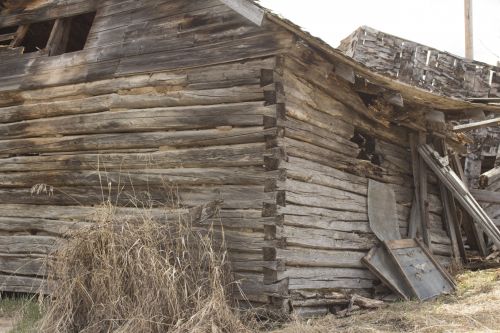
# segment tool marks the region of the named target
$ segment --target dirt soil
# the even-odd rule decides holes
[[[463,273],[457,277],[458,287],[456,295],[447,295],[433,301],[424,303],[414,302],[400,302],[392,304],[388,307],[377,311],[366,311],[354,313],[345,318],[339,318],[332,315],[321,319],[304,321],[296,321],[272,333],[316,333],[337,332],[341,333],[388,332],[403,332],[407,333],[414,332],[434,333],[449,332],[500,332],[500,269],[493,269],[484,271]]]

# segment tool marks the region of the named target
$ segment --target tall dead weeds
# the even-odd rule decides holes
[[[223,241],[215,240],[213,228],[200,228],[189,214],[176,214],[159,218],[145,209],[140,209],[141,213],[130,215],[119,214],[113,205],[107,204],[97,210],[95,221],[92,226],[73,232],[55,253],[55,260],[49,269],[49,280],[52,296],[47,304],[46,313],[40,324],[40,332],[60,333],[79,332],[87,333],[162,332],[182,333],[187,332],[202,333],[249,332],[233,309],[229,300],[234,286]]]

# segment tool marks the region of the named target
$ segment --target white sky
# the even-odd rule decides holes
[[[388,33],[464,57],[464,0],[259,0],[262,5],[291,20],[315,36],[320,37],[331,45],[337,47],[342,39],[346,37],[360,26],[366,25],[381,31]],[[500,0],[473,0],[475,52],[475,60],[481,61],[495,65],[500,59]]]

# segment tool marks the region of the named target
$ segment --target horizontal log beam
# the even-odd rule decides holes
[[[471,189],[470,191],[471,193],[477,201],[485,203],[500,204],[500,192],[496,192],[485,190],[479,190]]]

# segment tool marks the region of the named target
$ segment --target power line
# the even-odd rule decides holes
[[[500,59],[500,56],[490,49],[482,40],[483,39],[478,38],[480,42],[487,51],[493,55],[498,59]]]

